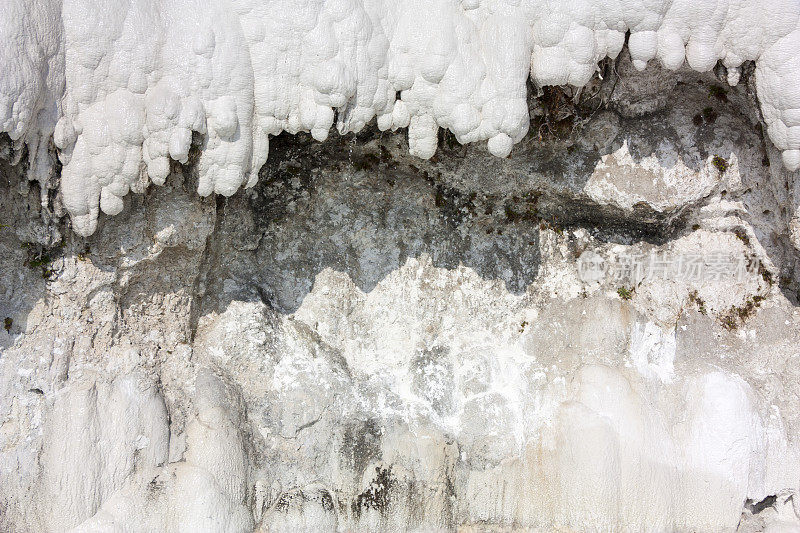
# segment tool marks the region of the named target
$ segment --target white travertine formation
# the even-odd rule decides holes
[[[408,154],[403,132],[361,134],[359,145],[336,135],[321,145],[274,138],[270,163],[253,189],[216,203],[192,192],[197,167],[173,167],[165,183],[138,196],[117,216],[105,218],[88,240],[64,234],[66,221],[44,216],[35,193],[17,194],[28,168],[8,165],[8,142],[0,145],[0,532],[184,532],[567,531],[776,533],[800,531],[800,229],[800,173],[785,173],[776,147],[764,144],[745,91],[729,91],[727,102],[709,98],[710,75],[668,71],[653,64],[640,74],[626,55],[615,66],[613,104],[564,138],[545,135],[506,160],[443,143],[436,159],[422,162]]]
[[[98,211],[116,215],[122,208],[122,197],[139,184],[142,162],[150,181],[161,185],[169,172],[170,159],[186,163],[194,131],[202,136],[198,193],[231,195],[242,186],[252,186],[267,155],[269,135],[307,131],[324,141],[335,119],[339,133],[356,132],[375,117],[382,130],[408,127],[410,153],[429,159],[436,150],[438,128],[448,128],[461,143],[486,141],[491,153],[504,158],[527,132],[529,121],[525,90],[528,73],[538,85],[584,85],[594,76],[599,60],[619,55],[629,30],[629,51],[637,69],[656,58],[672,70],[687,62],[693,70],[708,71],[720,61],[728,68],[728,82],[738,84],[742,62],[755,60],[757,89],[768,132],[789,170],[800,169],[800,4],[795,0],[739,0],[588,0],[555,2],[535,0],[316,0],[299,3],[291,0],[132,0],[102,4],[85,0],[7,0],[0,9],[0,128],[31,153],[30,178],[46,183],[52,169],[47,150],[51,133],[63,166],[61,184],[64,202],[77,232],[86,236],[95,230]]]

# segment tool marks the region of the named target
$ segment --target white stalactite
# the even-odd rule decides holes
[[[186,162],[193,131],[204,135],[199,164],[198,193],[232,195],[242,186],[252,186],[267,156],[269,135],[306,131],[323,141],[334,121],[340,133],[358,131],[375,118],[381,130],[409,127],[410,152],[424,158],[434,155],[438,128],[448,128],[461,143],[487,141],[490,152],[503,158],[527,133],[529,121],[525,90],[528,74],[538,85],[585,85],[596,72],[598,60],[619,55],[629,30],[629,51],[637,69],[654,58],[673,70],[686,63],[695,70],[708,71],[720,61],[729,69],[728,82],[738,83],[741,63],[755,60],[757,90],[768,133],[790,171],[800,168],[800,8],[799,0],[610,0],[551,1],[539,0],[312,0],[132,0],[100,3],[83,0],[6,0],[0,9],[0,131],[8,132],[18,148],[26,144],[31,161],[29,177],[47,185],[54,166],[47,149],[51,135],[62,163],[61,190],[76,231],[85,236],[94,232],[99,210],[112,215],[122,210],[122,198],[139,179],[143,162],[150,181],[161,185],[169,173],[169,159]]]

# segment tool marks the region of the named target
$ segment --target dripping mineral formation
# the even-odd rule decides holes
[[[673,71],[685,64],[704,73],[723,63],[730,85],[738,84],[743,63],[755,61],[754,78],[765,125],[788,170],[800,169],[800,4],[795,0],[744,1],[740,0],[583,1],[377,0],[294,1],[228,0],[138,0],[105,4],[84,0],[5,0],[0,22],[0,131],[8,132],[18,152],[27,147],[30,179],[38,180],[43,190],[58,186],[76,231],[85,237],[95,231],[99,211],[113,215],[124,209],[122,199],[130,190],[141,191],[151,182],[162,186],[170,172],[170,160],[187,163],[194,133],[203,136],[197,161],[199,195],[233,195],[241,186],[252,187],[267,156],[270,134],[310,132],[316,140],[325,140],[335,120],[338,133],[358,132],[374,118],[382,131],[408,127],[409,153],[427,159],[435,154],[439,128],[449,129],[460,143],[486,141],[491,154],[504,158],[530,129],[525,87],[529,76],[539,86],[568,84],[582,88],[596,75],[598,61],[619,56],[629,31],[628,44],[633,65],[641,70],[654,58]],[[48,148],[52,138],[62,167],[59,184],[52,179],[54,161]]]
[[[800,4],[799,0],[550,1],[524,0],[1,0],[0,5],[0,500],[0,532],[525,531],[800,532]]]

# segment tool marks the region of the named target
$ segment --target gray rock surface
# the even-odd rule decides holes
[[[197,198],[193,167],[176,165],[166,185],[126,197],[123,214],[101,220],[97,233],[86,240],[72,233],[55,197],[43,208],[36,187],[26,188],[23,168],[0,161],[0,422],[0,531],[553,531],[800,531],[800,310],[798,306],[800,243],[800,176],[783,170],[778,152],[764,139],[748,83],[720,92],[715,76],[650,69],[634,77],[626,59],[605,66],[605,78],[576,97],[567,89],[548,89],[530,103],[536,126],[506,160],[443,136],[436,156],[427,162],[411,158],[403,136],[372,131],[319,144],[304,136],[273,138],[270,157],[255,187],[229,198]]]

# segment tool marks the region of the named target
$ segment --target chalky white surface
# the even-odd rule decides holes
[[[435,154],[438,128],[449,128],[461,143],[485,141],[493,154],[505,158],[530,126],[525,92],[528,75],[539,85],[587,84],[601,59],[618,55],[630,30],[629,50],[636,67],[642,69],[652,58],[675,70],[686,62],[693,70],[710,71],[720,59],[728,69],[728,82],[738,83],[742,62],[755,60],[757,89],[769,135],[790,171],[800,168],[800,5],[797,0],[642,0],[638,1],[450,0],[212,0],[134,0],[100,3],[87,0],[6,0],[0,10],[0,131],[8,132],[19,148],[26,143],[32,161],[30,177],[46,184],[53,167],[47,151],[51,134],[63,166],[61,181],[64,203],[79,234],[93,233],[99,211],[114,215],[122,209],[122,197],[137,184],[143,168],[150,181],[161,185],[169,172],[170,159],[186,163],[194,131],[203,136],[199,167],[198,193],[231,195],[242,186],[252,186],[267,156],[269,135],[307,131],[324,141],[334,121],[340,133],[358,131],[374,118],[382,130],[408,127],[410,153],[426,159]]]

